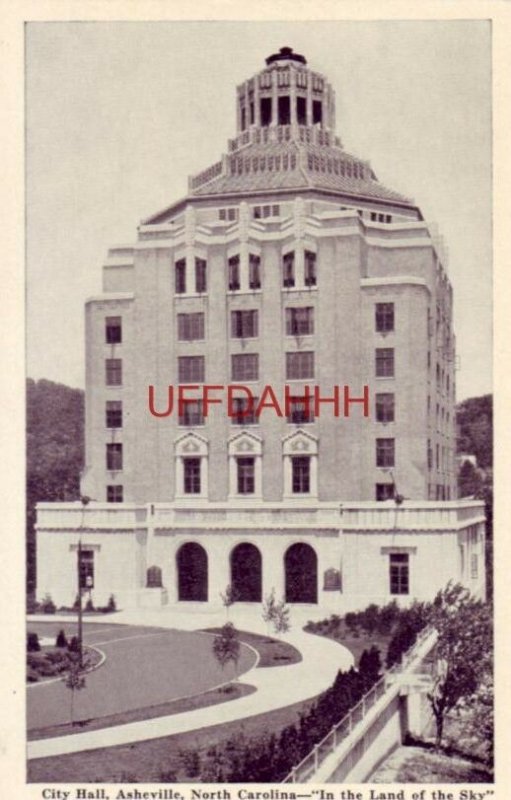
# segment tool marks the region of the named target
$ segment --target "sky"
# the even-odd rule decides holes
[[[188,177],[218,160],[235,132],[235,87],[264,67],[264,58],[286,45],[305,55],[311,68],[325,74],[336,92],[337,131],[347,151],[369,160],[380,182],[415,200],[427,221],[437,225],[448,249],[447,270],[454,289],[454,320],[458,351],[457,398],[462,399],[492,391],[491,32],[489,21],[215,22],[131,22],[28,23],[26,31],[26,260],[27,376],[84,387],[84,301],[101,292],[101,266],[109,246],[134,243],[138,222],[186,195]]]

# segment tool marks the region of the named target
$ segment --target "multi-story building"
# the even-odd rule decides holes
[[[81,487],[90,504],[42,504],[38,516],[38,589],[68,603],[76,591],[77,539],[83,542],[82,572],[89,574],[97,599],[113,592],[123,604],[197,600],[216,603],[229,583],[240,601],[257,602],[273,588],[290,602],[311,602],[342,610],[391,599],[429,598],[452,578],[483,594],[484,515],[481,503],[456,501],[455,442],[455,342],[452,324],[452,290],[436,242],[415,203],[381,184],[367,161],[345,152],[335,130],[335,92],[324,77],[308,68],[304,57],[284,48],[267,59],[265,68],[236,89],[237,131],[220,161],[190,179],[188,196],[141,222],[135,244],[111,248],[103,269],[103,293],[86,305],[86,466]]]

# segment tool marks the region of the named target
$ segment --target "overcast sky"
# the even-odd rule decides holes
[[[491,126],[490,23],[481,21],[277,23],[233,22],[105,23],[30,23],[27,27],[26,55],[27,191],[27,375],[84,387],[84,300],[101,292],[101,264],[109,245],[134,242],[139,220],[186,195],[188,177],[218,160],[235,130],[235,86],[264,67],[264,58],[286,44],[305,55],[311,67],[325,74],[336,92],[338,133],[346,150],[368,160],[382,183],[416,200],[428,222],[437,223],[449,249],[448,272],[454,287],[455,325],[460,366],[457,378],[458,399],[491,392],[492,282],[491,215]]]

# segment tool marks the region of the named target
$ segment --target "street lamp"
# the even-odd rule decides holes
[[[84,516],[86,507],[91,499],[85,496],[81,496],[80,501],[82,505],[81,516],[81,520],[79,528],[78,555],[78,642],[79,666],[83,667],[83,624],[82,593],[83,585],[91,577],[86,575],[86,581],[83,580],[82,567],[82,544],[81,540],[84,523]]]

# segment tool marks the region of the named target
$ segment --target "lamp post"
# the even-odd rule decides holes
[[[83,667],[83,620],[82,597],[83,580],[82,569],[82,544],[81,540],[84,523],[84,519],[85,509],[89,502],[90,498],[81,495],[80,500],[82,506],[81,513],[81,519],[79,529],[78,554],[78,642],[79,666]]]

